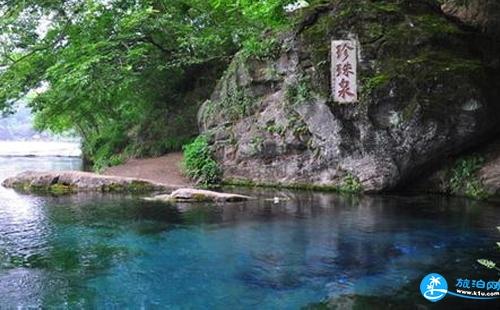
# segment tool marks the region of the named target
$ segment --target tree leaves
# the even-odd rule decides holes
[[[281,27],[287,23],[282,7],[294,1],[280,0],[112,0],[108,1],[88,0],[61,1],[55,0],[31,0],[17,1],[5,0],[0,2],[0,43],[0,110],[8,110],[14,102],[26,96],[29,91],[42,85],[47,85],[44,92],[35,97],[30,104],[36,114],[36,126],[41,129],[50,129],[57,132],[75,128],[88,142],[87,154],[109,154],[122,152],[129,136],[127,129],[141,127],[145,124],[164,120],[164,115],[175,112],[184,102],[180,93],[186,90],[185,80],[200,80],[200,76],[186,76],[196,68],[216,61],[228,61],[247,39],[255,41],[263,29]],[[98,151],[107,144],[105,153]],[[113,135],[119,135],[119,139],[113,139]]]

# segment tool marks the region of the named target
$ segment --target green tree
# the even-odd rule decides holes
[[[83,138],[85,155],[99,167],[119,162],[117,154],[129,156],[154,155],[177,149],[196,133],[195,116],[198,104],[208,96],[215,80],[234,54],[248,41],[256,41],[263,30],[284,27],[288,22],[282,7],[295,1],[277,0],[76,0],[69,1],[49,0],[0,1],[0,111],[10,112],[13,103],[37,89],[38,93],[29,104],[35,113],[37,128],[59,132],[74,128]]]

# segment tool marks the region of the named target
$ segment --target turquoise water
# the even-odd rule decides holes
[[[431,272],[441,273],[451,283],[458,278],[498,279],[498,275],[475,264],[476,257],[489,257],[500,260],[495,243],[500,237],[495,227],[500,224],[499,208],[489,204],[432,196],[386,196],[353,198],[333,194],[283,191],[258,191],[249,193],[259,197],[257,201],[220,206],[212,204],[165,204],[142,201],[140,197],[87,195],[36,198],[0,188],[0,308],[119,309],[296,309],[328,300],[345,307],[375,308],[401,305],[431,307],[420,295],[418,287],[422,277]],[[48,166],[52,169],[65,169],[79,167],[80,163],[74,159],[18,159],[0,159],[0,177],[22,168]],[[495,302],[469,303],[448,296],[440,306],[495,308]],[[264,199],[275,195],[288,196],[290,200],[276,204]]]

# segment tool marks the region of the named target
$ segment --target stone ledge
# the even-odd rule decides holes
[[[177,202],[238,202],[245,201],[253,199],[252,197],[236,194],[216,192],[212,191],[196,189],[186,188],[175,190],[175,191],[168,195],[158,195],[150,198],[146,198],[146,200],[154,201]]]
[[[23,192],[34,193],[69,194],[79,192],[125,192],[138,193],[169,190],[173,190],[169,186],[141,179],[124,177],[106,176],[87,172],[71,171],[43,172],[25,171],[13,177],[8,178],[3,181],[2,186],[9,188],[13,188]]]

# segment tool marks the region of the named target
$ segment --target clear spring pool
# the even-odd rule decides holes
[[[500,240],[500,234],[495,227],[500,225],[500,212],[497,206],[486,203],[435,196],[366,196],[357,198],[333,194],[274,190],[253,191],[236,189],[262,198],[255,201],[221,206],[210,204],[166,204],[142,201],[140,197],[86,194],[67,197],[33,197],[0,188],[0,308],[118,309],[293,309],[324,306],[323,301],[346,308],[435,307],[420,296],[418,286],[423,276],[434,271],[443,275],[449,280],[466,277],[473,278],[498,279],[498,275],[478,265],[475,260],[482,257],[499,258],[495,242]],[[50,158],[0,158],[0,179],[24,169],[78,169],[81,164],[78,159]],[[495,308],[497,302],[470,303],[448,296],[439,306]],[[276,204],[263,198],[288,195],[290,200]]]

